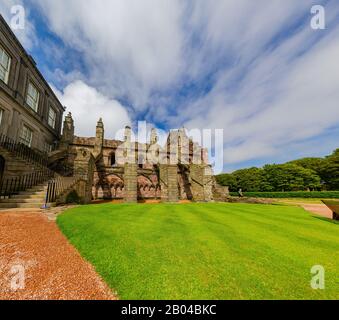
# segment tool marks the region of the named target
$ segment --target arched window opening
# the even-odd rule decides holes
[[[138,165],[140,169],[143,169],[143,165],[145,164],[145,159],[143,155],[139,155],[138,158]]]
[[[112,153],[110,159],[110,163],[112,167],[116,165],[116,158],[115,153]]]

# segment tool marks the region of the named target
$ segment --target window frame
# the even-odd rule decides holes
[[[56,129],[57,120],[58,114],[56,110],[53,106],[50,105],[48,109],[47,122],[50,127],[54,129]],[[51,117],[50,116],[51,110],[54,114],[54,119]],[[54,122],[50,123],[50,121],[51,120]]]
[[[25,101],[26,103],[29,107],[31,109],[35,112],[38,113],[39,107],[40,97],[40,93],[36,85],[30,80],[31,81],[28,81],[26,96],[26,100]],[[36,100],[34,100],[34,97],[30,95],[30,87],[31,87],[36,90],[37,96]],[[34,107],[30,105],[29,100],[29,98],[33,100],[32,101],[36,103],[36,104]]]
[[[53,151],[53,143],[49,143],[49,142],[45,140],[44,144],[43,151],[48,154],[49,153]]]
[[[20,139],[20,143],[21,143],[30,148],[32,147],[33,137],[34,132],[33,131],[30,127],[24,124],[23,125],[21,130]],[[28,137],[24,137],[24,129],[25,131],[30,133],[30,139],[25,139]]]
[[[0,68],[4,68],[4,69],[5,71],[5,78],[3,79],[0,78],[0,80],[4,82],[7,86],[8,85],[10,72],[11,68],[12,58],[8,51],[2,46],[0,44],[0,53],[2,50],[2,54],[5,54],[8,58],[8,66],[6,70],[2,65],[0,62]],[[2,61],[2,55],[0,55],[1,59]]]

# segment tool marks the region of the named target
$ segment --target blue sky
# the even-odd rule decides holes
[[[26,11],[26,29],[15,31],[25,47],[33,56],[42,72],[75,119],[77,135],[93,136],[97,119],[103,116],[107,137],[114,137],[115,131],[127,124],[135,125],[137,120],[145,120],[151,125],[165,130],[184,126],[189,129],[224,129],[224,171],[230,171],[243,167],[288,161],[299,157],[327,155],[339,146],[339,5],[337,0],[316,1],[308,0],[218,0],[214,1],[194,0],[142,0],[89,1],[71,0],[6,0],[0,7],[1,14],[10,22],[10,7],[21,2]],[[326,30],[314,30],[310,27],[311,15],[310,10],[313,4],[323,4],[326,15]]]

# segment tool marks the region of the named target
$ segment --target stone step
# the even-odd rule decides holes
[[[45,197],[42,197],[38,198],[31,198],[19,199],[15,198],[3,199],[0,201],[0,203],[18,203],[16,204],[25,203],[43,203],[45,199],[43,198]]]
[[[26,190],[28,192],[34,192],[32,193],[39,192],[46,192],[48,187],[49,186],[35,186],[31,188]]]
[[[44,203],[0,203],[0,209],[20,208],[42,208],[44,205]]]
[[[31,165],[27,165],[27,164],[23,162],[23,163],[12,162],[7,164],[7,168],[10,169],[16,168],[19,169],[29,169],[33,170],[34,168],[35,167]]]
[[[46,191],[23,191],[21,192],[20,193],[19,191],[18,196],[26,196],[24,197],[34,195],[39,196],[46,195]]]
[[[32,193],[27,192],[27,193],[22,192],[17,195],[13,195],[12,198],[17,199],[26,199],[45,198],[46,194],[46,192]]]

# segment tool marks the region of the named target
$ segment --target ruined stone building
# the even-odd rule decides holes
[[[175,202],[180,200],[207,201],[224,199],[228,191],[216,185],[207,157],[207,151],[188,138],[184,130],[170,131],[166,146],[159,146],[156,131],[152,131],[150,141],[144,144],[131,141],[131,128],[125,127],[125,137],[123,141],[105,139],[103,121],[99,119],[96,129],[96,136],[91,138],[74,136],[74,122],[70,114],[66,115],[62,129],[62,120],[65,109],[55,95],[39,71],[32,57],[26,52],[0,14],[0,208],[17,207],[38,207],[47,202],[65,202],[65,194],[75,190],[83,202],[88,203],[93,199],[122,199],[128,202],[135,202],[139,200],[157,199],[162,201]]]
[[[89,197],[96,199],[123,199],[128,202],[135,202],[139,200],[158,199],[167,202],[175,202],[179,200],[210,201],[214,199],[213,190],[216,186],[211,167],[208,163],[207,151],[188,138],[184,129],[170,132],[167,140],[167,144],[164,148],[158,144],[158,138],[154,128],[152,131],[149,143],[144,144],[131,141],[131,127],[125,127],[125,141],[110,140],[104,139],[104,125],[101,119],[97,122],[96,137],[89,138],[74,136],[74,122],[70,113],[65,117],[64,128],[59,149],[50,154],[50,161],[55,170],[68,171],[77,176],[82,176],[86,179],[90,179],[92,187]]]

